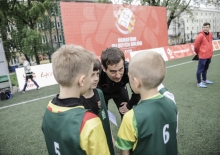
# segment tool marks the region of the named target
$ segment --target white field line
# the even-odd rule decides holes
[[[2,109],[8,108],[19,105],[25,104],[31,102],[36,101],[47,98],[52,97],[53,97],[57,94],[52,94],[54,95],[51,95],[39,98],[27,101],[14,104],[8,106],[0,107],[0,111]]]
[[[187,62],[186,62],[174,65],[170,66],[165,67],[167,68],[170,68],[182,65],[190,63],[194,62],[193,61],[189,61]],[[220,55],[220,54],[215,54],[217,55],[213,55],[213,57],[218,56]]]
[[[36,101],[47,98],[52,97],[53,97],[57,94],[52,94],[54,95],[51,95],[39,98],[27,101],[14,104],[8,106],[0,107],[0,110],[12,107],[24,104],[29,103],[35,101]],[[190,63],[194,62],[193,61],[190,61],[182,63],[179,64],[166,67],[166,68],[170,68],[182,65]],[[213,57],[218,56],[220,55],[220,54],[215,54],[217,55],[213,55]]]

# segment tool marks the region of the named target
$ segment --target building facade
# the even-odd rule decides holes
[[[220,6],[219,8],[220,3],[217,5],[210,5],[206,7],[201,7],[193,11],[193,15],[194,19],[190,18],[188,14],[182,13],[181,16],[173,20],[170,25],[168,32],[169,39],[168,40],[170,45],[182,44],[192,42],[194,41],[197,35],[202,29],[202,27],[203,23],[208,22],[212,25],[210,30],[213,34],[213,39],[220,39]]]

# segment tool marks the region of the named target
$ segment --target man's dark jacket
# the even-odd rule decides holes
[[[110,95],[118,92],[121,88],[125,87],[126,84],[129,83],[128,71],[128,67],[129,63],[125,61],[124,68],[124,73],[122,78],[120,82],[117,82],[117,83],[111,80],[105,72],[101,69],[100,72],[100,77],[99,81],[98,86],[103,92],[104,96],[106,95]],[[137,105],[140,99],[140,95],[139,94],[135,94],[132,90],[132,95],[130,100],[129,101],[127,105],[127,108],[130,109],[134,106],[132,105]]]

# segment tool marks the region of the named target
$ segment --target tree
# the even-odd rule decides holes
[[[51,14],[49,11],[48,13],[42,21],[40,25],[40,30],[44,33],[44,37],[46,42],[46,46],[44,48],[49,58],[50,63],[51,61],[51,55],[54,50],[52,38],[52,29],[54,24],[51,20]]]
[[[190,15],[190,18],[193,18],[193,10],[199,7],[201,3],[204,3],[204,1],[198,0],[140,0],[141,5],[154,6],[159,6],[166,7],[167,9],[167,27],[169,30],[169,27],[172,21],[173,20],[178,17],[184,12],[189,15]],[[137,2],[136,0],[124,0],[123,3],[127,4],[131,4]],[[206,3],[210,3],[208,0]]]
[[[35,56],[37,64],[41,64],[40,63],[38,56],[38,54],[41,50],[42,51],[44,45],[42,43],[42,34],[37,29],[37,25],[42,18],[44,18],[45,14],[46,11],[51,9],[52,8],[54,4],[52,3],[48,0],[29,0],[21,2],[17,1],[19,0],[13,0],[17,2],[13,10],[14,14],[13,15],[14,19],[15,19],[25,25],[22,31],[23,37],[24,37],[23,40],[22,45],[23,43],[23,52],[26,53],[32,54]]]
[[[8,33],[12,27],[8,26],[10,25],[8,24],[12,22],[10,20],[11,14],[7,11],[11,9],[7,2],[7,0],[4,0],[0,1],[0,37],[3,41],[3,44],[4,48],[6,57],[8,64],[9,64],[12,53],[11,49],[14,49],[10,47],[13,45],[14,44],[11,38],[8,38]]]
[[[45,16],[45,11],[50,10],[56,4],[47,0],[12,0],[10,1],[6,0],[2,0],[0,4],[0,31],[3,42],[7,52],[11,53],[10,49],[14,49],[22,53],[28,58],[28,56],[34,55],[36,59],[37,64],[41,64],[40,63],[39,59],[37,55],[45,49],[43,44],[42,43],[42,33],[38,30],[37,25]],[[8,32],[4,29],[11,26],[15,29],[13,30],[14,31]]]

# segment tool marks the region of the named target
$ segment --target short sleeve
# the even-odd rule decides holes
[[[97,116],[89,112],[89,113],[86,114],[93,115],[91,119],[87,120],[86,120],[85,124],[81,130],[80,137],[80,145],[85,152],[90,155],[110,155],[109,149],[108,147],[106,138],[101,121]]]
[[[137,125],[136,120],[134,116],[134,112],[133,109],[129,111],[124,115],[120,128],[119,129],[116,144],[115,142],[116,147],[122,150],[128,150],[132,149],[135,145],[137,140]]]

